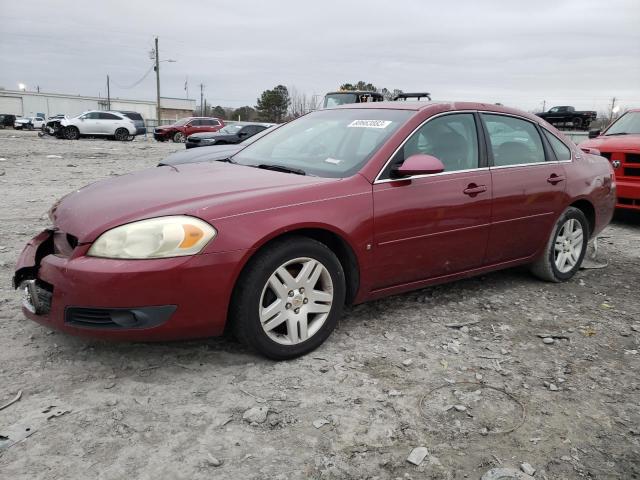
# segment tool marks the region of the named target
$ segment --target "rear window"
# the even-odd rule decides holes
[[[128,118],[134,120],[143,120],[143,119],[142,115],[136,112],[123,112],[122,114]]]

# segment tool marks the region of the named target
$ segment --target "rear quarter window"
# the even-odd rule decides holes
[[[556,156],[557,160],[561,161],[566,160],[571,160],[571,150],[560,140],[557,137],[546,130],[543,129],[544,134],[551,145],[554,152]]]

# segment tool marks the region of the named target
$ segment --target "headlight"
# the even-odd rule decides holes
[[[134,222],[111,229],[101,235],[90,248],[87,255],[96,257],[130,259],[141,259],[162,258],[191,255],[198,253],[208,242],[214,238],[217,232],[212,226],[205,222],[196,218],[187,216],[166,216]]]

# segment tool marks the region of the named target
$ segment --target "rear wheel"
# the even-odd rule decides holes
[[[233,297],[230,314],[233,330],[238,339],[268,357],[277,360],[294,358],[312,351],[324,342],[334,329],[342,313],[346,290],[344,271],[335,254],[325,245],[312,239],[297,236],[278,241],[259,252],[251,261],[238,281]]]
[[[547,243],[544,253],[531,266],[532,273],[540,279],[552,282],[562,282],[571,279],[579,269],[585,255],[589,234],[589,224],[583,212],[575,207],[569,207],[563,213],[558,220]]]
[[[173,135],[172,139],[174,143],[184,143],[185,141],[185,135],[181,132],[177,132]]]
[[[114,134],[115,139],[119,141],[125,141],[129,138],[129,133],[127,129],[125,128],[117,128]]]
[[[578,117],[577,117],[573,119],[572,123],[574,128],[578,129],[582,128],[582,123],[583,125],[582,119]]]
[[[64,137],[69,140],[76,140],[80,138],[80,133],[78,128],[74,126],[67,126],[69,127],[65,127],[64,133]]]

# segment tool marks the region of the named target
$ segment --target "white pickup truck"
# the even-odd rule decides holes
[[[44,117],[25,117],[21,118],[17,118],[14,123],[14,129],[29,129],[27,130],[40,129],[44,125],[45,121]]]

